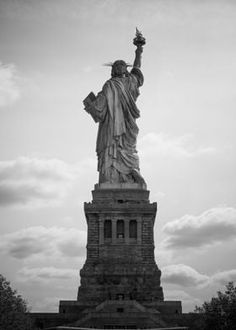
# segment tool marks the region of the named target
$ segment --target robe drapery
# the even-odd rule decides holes
[[[139,88],[143,83],[143,76],[141,72],[138,68],[133,68],[127,76],[123,77],[116,77],[112,78],[105,83],[101,91],[93,102],[86,109],[92,116],[95,122],[99,122],[96,149],[98,160],[99,183],[121,183],[125,182],[136,183],[145,183],[139,172],[139,161],[136,149],[136,143],[138,132],[138,128],[136,121],[140,114],[135,102],[139,94]]]

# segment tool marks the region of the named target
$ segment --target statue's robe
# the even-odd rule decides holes
[[[112,78],[105,83],[101,91],[91,105],[87,109],[95,121],[99,123],[96,148],[98,159],[99,183],[109,182],[109,183],[132,182],[143,183],[144,181],[139,172],[139,161],[136,149],[136,143],[138,131],[138,127],[136,121],[140,114],[135,102],[139,94],[139,88],[143,83],[143,76],[141,72],[138,68],[133,68],[127,77],[116,77]]]

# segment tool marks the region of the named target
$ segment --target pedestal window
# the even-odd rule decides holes
[[[129,237],[135,239],[137,239],[137,221],[135,220],[130,220],[129,225]]]
[[[117,238],[124,238],[124,220],[117,220]]]
[[[112,237],[112,224],[111,220],[105,220],[104,225],[104,239],[111,239]]]

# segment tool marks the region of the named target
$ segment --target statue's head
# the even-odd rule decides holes
[[[112,64],[112,68],[111,75],[113,77],[120,77],[127,76],[128,74],[127,67],[129,66],[131,66],[124,61],[122,60],[118,60],[116,61]]]

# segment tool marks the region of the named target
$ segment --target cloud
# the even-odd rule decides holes
[[[11,64],[4,65],[1,61],[0,64],[0,107],[7,106],[15,102],[20,96],[20,90],[18,84],[18,79],[19,79],[15,65]]]
[[[78,230],[74,228],[52,227],[47,228],[42,226],[35,227],[31,227],[3,235],[0,236],[0,251],[16,259],[27,259],[35,256],[38,258],[42,257],[43,261],[45,258],[70,257],[78,257],[83,255],[87,237],[86,232]]]
[[[216,207],[208,210],[197,216],[191,215],[186,215],[178,219],[168,223],[163,227],[163,231],[169,236],[164,242],[164,245],[169,248],[191,248],[204,246],[230,240],[236,238],[236,209],[229,207]]]
[[[175,265],[170,265],[162,268],[162,281],[165,283],[171,284],[183,287],[193,287],[191,288],[202,287],[211,285],[217,286],[221,285],[225,285],[231,281],[236,282],[236,269],[226,270],[221,272],[217,272],[211,275],[202,274],[197,271],[193,268],[187,265],[181,264],[173,264]]]
[[[200,306],[204,301],[208,300],[219,290],[224,290],[225,285],[230,281],[236,281],[236,269],[234,269],[216,273],[211,275],[208,275],[200,273],[193,268],[189,266],[182,264],[175,265],[170,265],[162,268],[162,282],[165,288],[164,292],[165,294],[165,300],[181,300],[184,311],[192,311],[196,305]]]
[[[192,135],[185,135],[177,137],[173,137],[166,135],[168,134],[151,132],[143,136],[139,141],[139,150],[141,155],[146,157],[156,155],[156,154],[167,157],[182,158],[192,158],[204,155],[212,154],[216,152],[216,149],[212,147],[194,147],[191,143]]]
[[[195,305],[201,305],[205,301],[210,299],[214,295],[216,291],[222,290],[225,291],[225,287],[230,281],[235,282],[236,280],[236,269],[233,269],[215,273],[210,275],[200,273],[193,268],[189,266],[182,264],[177,264],[175,265],[170,265],[162,268],[162,282],[166,288],[164,292],[165,292],[165,300],[181,300],[184,310],[193,310]]]
[[[209,277],[206,275],[201,274],[191,267],[183,264],[178,264],[176,265],[170,265],[162,268],[162,281],[166,283],[169,283],[186,287],[193,287],[201,285],[206,285],[204,284],[208,283]]]
[[[229,282],[236,282],[236,269],[231,269],[233,270],[228,270],[220,272],[219,272],[215,274],[211,277],[211,281],[214,283],[218,283],[222,285],[226,285]]]
[[[23,157],[10,161],[0,161],[0,206],[5,206],[18,204],[19,205],[28,205],[39,206],[46,205],[61,201],[66,195],[74,179],[78,174],[77,170],[75,166],[69,165],[58,159],[41,159]]]
[[[33,268],[24,267],[18,271],[18,280],[25,282],[31,281],[30,282],[34,281],[45,282],[57,280],[64,280],[73,279],[77,277],[78,277],[78,271],[77,269],[65,268],[47,267]]]

